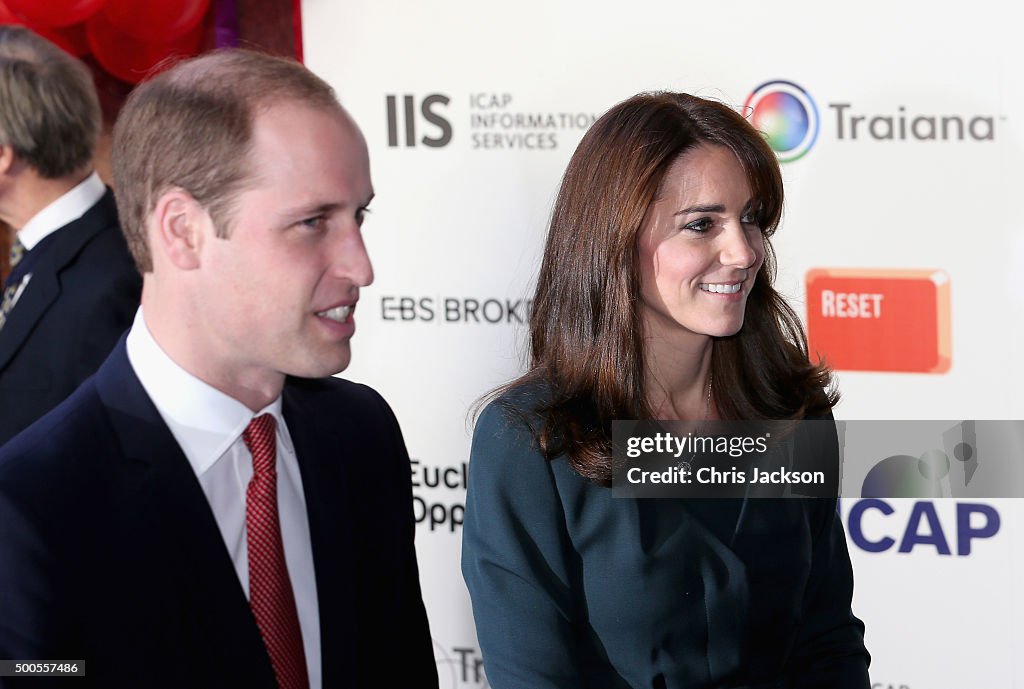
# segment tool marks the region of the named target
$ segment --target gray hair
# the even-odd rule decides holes
[[[101,127],[102,117],[98,98],[91,74],[85,65],[56,46],[24,27],[0,24],[0,145],[9,145],[19,157],[43,177],[51,179],[67,176],[83,169],[92,159]]]

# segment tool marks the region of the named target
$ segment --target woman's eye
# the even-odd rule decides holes
[[[708,232],[713,226],[713,221],[709,218],[701,218],[688,223],[684,227],[684,229],[699,232]]]
[[[752,202],[744,210],[740,219],[742,224],[755,226],[759,229],[763,229],[764,218],[763,207],[756,202]]]
[[[369,207],[364,207],[360,208],[356,211],[356,219],[357,225],[361,227],[365,220],[367,215],[372,212]]]

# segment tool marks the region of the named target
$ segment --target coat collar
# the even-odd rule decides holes
[[[57,298],[61,292],[60,272],[74,260],[86,244],[102,231],[117,224],[116,206],[112,192],[108,189],[100,201],[79,218],[58,230],[47,244],[45,252],[33,265],[31,282],[8,317],[0,337],[0,370],[4,369],[28,337],[32,330]]]

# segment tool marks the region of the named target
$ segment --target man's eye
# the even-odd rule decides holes
[[[365,220],[367,214],[371,213],[371,209],[368,207],[359,208],[356,212],[356,220],[358,225],[361,226]]]
[[[326,222],[326,217],[322,215],[318,215],[300,221],[299,224],[309,229],[318,231],[322,229]]]

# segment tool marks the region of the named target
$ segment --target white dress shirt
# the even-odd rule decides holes
[[[46,206],[30,219],[17,233],[17,238],[24,247],[26,251],[30,251],[49,235],[81,217],[101,199],[107,190],[97,173],[93,172],[83,181]],[[30,282],[32,276],[30,272],[23,277],[13,298],[13,304],[16,304]]]
[[[276,419],[278,508],[285,558],[297,608],[311,689],[320,689],[322,684],[318,601],[307,515],[300,472],[288,429],[283,417],[280,397],[255,414],[244,405],[195,377],[179,366],[162,350],[149,331],[140,308],[127,338],[127,354],[132,367],[190,464],[208,501],[247,599],[249,591],[245,506],[246,488],[253,474],[252,457],[242,439],[242,433],[254,417],[270,412]]]

